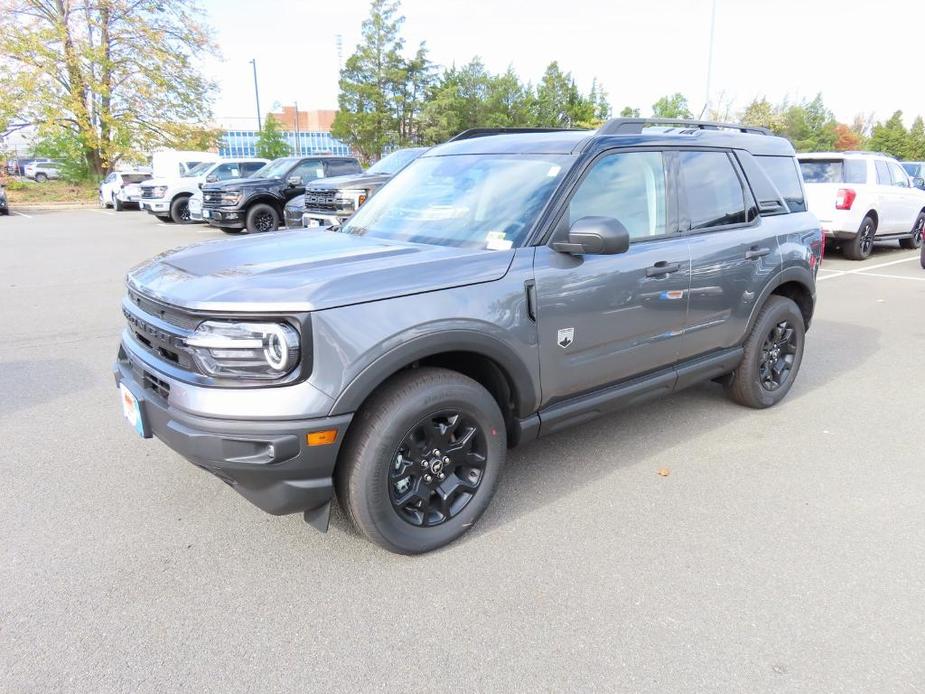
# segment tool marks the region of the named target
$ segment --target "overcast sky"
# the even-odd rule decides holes
[[[596,0],[533,0],[529,2],[470,0],[404,0],[402,7],[407,53],[426,40],[432,60],[440,65],[463,64],[478,54],[494,73],[513,66],[523,80],[538,81],[547,63],[556,59],[586,91],[595,77],[605,86],[615,112],[627,105],[640,108],[644,116],[658,97],[679,90],[687,96],[695,115],[702,109],[705,97],[712,0]],[[744,105],[758,95],[773,100],[810,98],[820,91],[838,119],[849,123],[856,113],[874,113],[881,120],[901,108],[909,125],[915,114],[925,114],[925,2],[921,0],[717,0],[711,97]],[[219,81],[221,92],[215,103],[215,115],[223,123],[252,128],[255,111],[250,58],[256,58],[263,114],[278,104],[299,103],[300,109],[336,108],[338,69],[336,34],[342,34],[344,59],[355,49],[370,2],[364,0],[202,0],[225,60],[205,64],[205,70]]]

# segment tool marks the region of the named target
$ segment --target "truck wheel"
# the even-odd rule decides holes
[[[805,328],[803,317],[796,303],[785,297],[772,295],[761,309],[751,332],[745,343],[742,361],[734,372],[726,390],[731,399],[742,405],[757,409],[770,407],[785,397],[797,375],[800,367],[804,348]]]
[[[843,254],[845,258],[852,260],[863,260],[869,257],[872,251],[876,230],[876,224],[870,216],[865,216],[860,226],[858,233],[851,239],[842,242]]]
[[[925,213],[920,213],[917,218],[913,227],[912,236],[909,238],[900,239],[899,243],[901,248],[909,250],[913,250],[922,247],[923,239],[923,230],[925,230]]]
[[[114,195],[112,199],[112,206],[115,211],[123,211],[125,208],[124,204]]]
[[[40,172],[35,175],[35,181],[38,183],[42,183],[48,180],[48,178],[46,174]]]
[[[189,208],[189,196],[180,196],[173,200],[170,207],[170,217],[173,222],[180,224],[187,224],[191,223]]]
[[[277,212],[271,205],[264,203],[258,203],[251,208],[247,213],[246,220],[246,227],[248,232],[261,232],[274,231],[279,228],[279,216]]]
[[[157,219],[163,223],[172,223],[173,220],[168,216],[159,215],[155,215]]]
[[[458,538],[476,522],[491,501],[506,454],[506,433],[504,420],[495,399],[477,382],[457,372],[435,368],[421,368],[404,371],[389,381],[358,410],[340,455],[335,475],[338,498],[355,525],[367,538],[390,551],[403,554],[416,554],[436,549]]]

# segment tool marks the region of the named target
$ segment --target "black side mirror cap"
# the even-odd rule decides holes
[[[587,216],[576,221],[568,231],[568,242],[558,242],[551,244],[555,251],[577,255],[587,254],[592,255],[604,255],[625,253],[629,248],[630,242],[629,233],[623,224],[615,218],[599,216]]]

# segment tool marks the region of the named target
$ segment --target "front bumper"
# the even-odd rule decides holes
[[[170,203],[166,199],[142,198],[139,202],[140,208],[151,214],[160,215],[169,214],[170,210]]]
[[[322,227],[337,226],[341,225],[351,217],[353,213],[347,214],[341,214],[329,211],[308,209],[303,212],[301,219],[301,226],[306,227]]]
[[[143,423],[142,429],[147,438],[154,436],[191,462],[227,483],[253,504],[270,514],[279,515],[309,511],[323,507],[333,496],[333,472],[339,449],[352,415],[295,420],[219,419],[194,415],[171,406],[168,393],[164,393],[164,381],[146,370],[144,365],[130,360],[124,348],[120,348],[119,354],[113,369],[116,385],[124,384],[138,400]],[[333,429],[337,432],[334,444],[309,446],[305,438],[308,433]]]
[[[245,223],[244,212],[236,209],[232,209],[209,207],[202,207],[202,215],[203,219],[213,226],[231,228],[245,228]]]

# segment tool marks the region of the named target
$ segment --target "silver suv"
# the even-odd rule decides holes
[[[798,374],[815,302],[815,280],[824,245],[818,221],[805,207],[802,181],[791,144],[760,129],[709,123],[616,119],[596,131],[469,131],[423,155],[386,184],[343,227],[255,236],[168,252],[129,273],[122,308],[127,321],[114,371],[125,415],[140,436],[155,436],[271,514],[304,513],[306,521],[326,529],[334,490],[353,522],[369,539],[396,553],[420,553],[455,540],[476,522],[492,498],[509,447],[709,379],[721,381],[733,400],[751,408],[768,408],[784,398]]]

